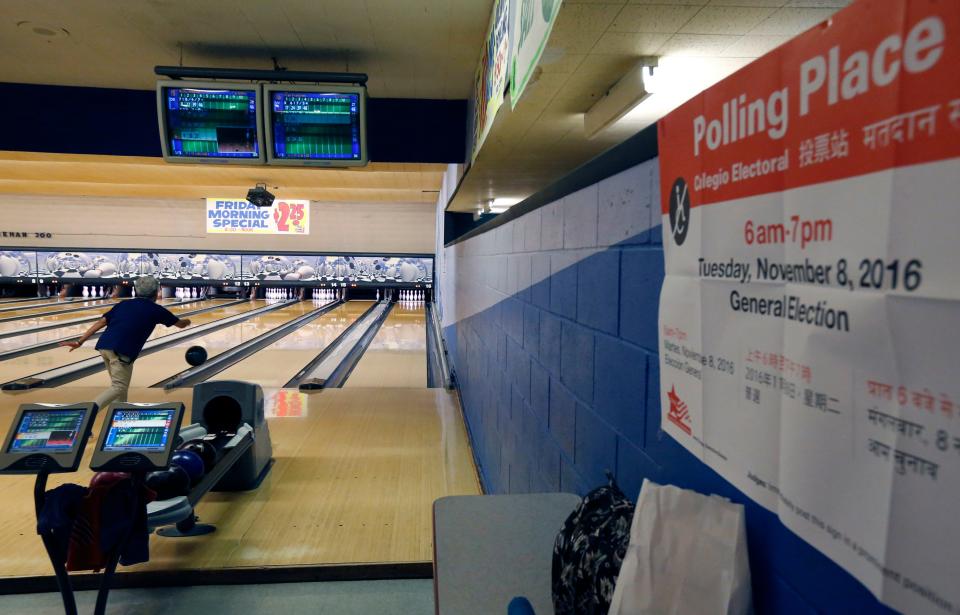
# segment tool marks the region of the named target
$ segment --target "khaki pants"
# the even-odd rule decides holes
[[[133,369],[133,363],[122,361],[128,359],[110,350],[99,350],[104,362],[111,381],[111,387],[99,395],[95,401],[101,410],[113,401],[126,402]]]

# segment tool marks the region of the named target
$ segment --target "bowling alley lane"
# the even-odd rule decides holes
[[[98,354],[95,350],[95,340],[90,340],[81,348],[72,352],[60,347],[38,353],[27,355],[6,361],[0,362],[0,382],[5,382],[16,379],[26,377],[38,372],[58,367],[92,357]],[[265,304],[261,301],[234,305],[191,317],[191,327],[214,321],[260,307]],[[159,326],[154,330],[151,339],[176,332],[179,329]],[[100,376],[99,384],[106,385],[106,376],[102,373],[94,374],[94,378]]]
[[[4,307],[0,313],[0,318],[4,319],[8,318],[49,315],[56,314],[62,310],[79,308],[83,307],[98,308],[103,308],[116,303],[116,300],[110,299],[92,299],[87,301],[65,302],[55,302],[38,305],[32,305],[24,308],[12,309],[8,311]],[[78,311],[69,313],[72,315],[86,313]],[[18,321],[14,326],[19,326],[22,321]]]
[[[426,323],[423,305],[410,306],[403,303],[397,303],[392,310],[358,363],[345,382],[343,387],[427,387],[426,360]]]
[[[372,301],[349,301],[250,356],[213,377],[218,380],[238,380],[256,382],[265,387],[282,387],[302,368],[327,346],[345,329],[371,307]]]
[[[148,387],[164,379],[190,367],[185,361],[184,355],[188,348],[195,345],[203,346],[208,354],[208,358],[212,358],[219,354],[317,308],[310,302],[299,302],[290,306],[278,309],[210,333],[201,337],[186,340],[154,353],[142,356],[134,364],[131,387]],[[69,386],[108,386],[107,376],[101,372],[73,382]],[[274,369],[278,366],[264,366],[265,370]]]
[[[15,321],[0,323],[0,333],[5,333],[16,330],[27,329],[38,326],[103,314],[111,308],[118,301],[112,301],[92,306],[89,310],[61,312],[53,311],[26,316]],[[60,304],[64,307],[80,308],[85,304],[81,302]],[[159,303],[166,305],[177,303],[178,299],[163,299]],[[5,318],[4,314],[0,311],[0,318]],[[89,322],[84,327],[89,327]]]
[[[51,297],[36,297],[32,298],[22,297],[13,297],[0,299],[0,308],[5,307],[21,306],[26,307],[47,304],[54,305],[59,303],[66,304],[71,302],[70,300],[61,299],[55,296]]]
[[[440,497],[481,493],[456,393],[443,389],[412,388],[331,389],[310,395],[291,390],[265,389],[265,411],[272,440],[274,463],[259,489],[242,492],[209,492],[195,508],[202,522],[216,524],[216,532],[193,538],[150,537],[150,562],[118,569],[118,575],[144,571],[191,571],[246,567],[425,562],[432,560],[432,503]],[[50,563],[36,534],[33,501],[34,476],[5,476],[3,505],[0,509],[0,542],[6,550],[0,560],[0,577],[50,575]],[[70,403],[95,397],[104,387],[82,388],[66,386],[0,395],[0,424],[9,425],[21,403]],[[186,406],[185,425],[191,416],[192,392],[188,387],[171,390],[132,388],[129,397],[136,402],[182,401]],[[89,465],[94,446],[88,445],[78,472],[50,475],[49,489],[65,483],[87,484],[94,474]],[[97,415],[90,443],[96,442],[105,413]]]
[[[44,342],[79,336],[91,326],[92,322],[73,324],[29,334],[26,330],[31,326],[22,326],[17,323],[12,323],[26,331],[21,335],[0,339],[0,352],[6,351]],[[187,312],[230,302],[236,299],[212,299],[205,302],[198,302],[179,304],[174,300],[165,300],[165,306],[173,313],[179,315]],[[59,321],[67,321],[72,320],[71,316],[79,318],[96,314],[88,314],[84,313],[66,314],[56,317],[48,317],[36,325],[43,325]],[[105,312],[107,308],[100,308],[99,312]],[[0,333],[5,331],[0,325]]]

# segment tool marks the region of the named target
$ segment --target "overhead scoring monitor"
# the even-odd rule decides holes
[[[265,120],[267,140],[267,159],[272,164],[328,166],[364,166],[368,161],[366,142],[366,88],[361,86],[300,86],[264,85],[264,96],[266,100]]]
[[[158,115],[163,155],[167,161],[230,163],[260,163],[265,160],[260,118],[261,95],[259,86],[234,83],[169,81],[160,81],[157,86]]]

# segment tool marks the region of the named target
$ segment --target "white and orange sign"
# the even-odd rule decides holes
[[[659,318],[663,429],[749,496],[776,513],[786,525],[862,581],[878,598],[896,609],[913,613],[960,613],[960,587],[955,580],[960,558],[956,537],[960,500],[960,235],[960,3],[931,0],[861,0],[684,104],[659,123],[660,174],[666,271]]]
[[[258,207],[242,198],[206,198],[206,223],[207,233],[273,234],[309,235],[310,200],[276,199],[271,207]]]

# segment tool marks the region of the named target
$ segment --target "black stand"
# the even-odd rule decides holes
[[[59,545],[52,534],[39,533],[50,559],[63,602],[66,615],[77,615],[78,613],[74,595],[66,568],[67,552],[65,548]],[[121,557],[121,553],[132,535],[133,527],[131,523],[131,531],[119,541],[109,555],[107,565],[102,575],[95,608],[94,615],[105,615],[111,584]],[[49,473],[42,469],[37,475],[34,491],[35,508],[38,523],[45,501],[46,486]],[[136,510],[146,504],[142,501],[145,473],[131,473],[134,489],[137,495]]]
[[[66,549],[58,545],[52,534],[46,533],[39,533],[54,570],[58,587],[62,598],[66,615],[77,615],[77,609],[74,595],[66,569],[66,562],[67,556]],[[37,474],[34,491],[35,510],[38,524],[45,501],[46,486],[49,473],[45,468]]]
[[[107,565],[102,574],[95,607],[94,615],[105,615],[107,603],[112,582],[124,548],[128,542],[134,530],[134,524],[131,523],[130,530],[117,544],[109,554]],[[137,499],[134,505],[134,514],[147,504],[143,501],[143,495],[145,483],[145,472],[133,472],[131,478]]]

